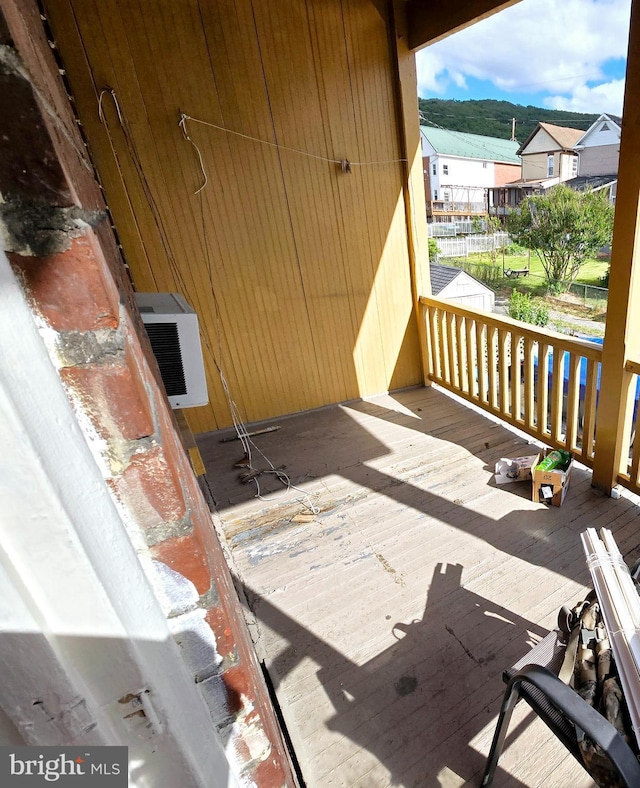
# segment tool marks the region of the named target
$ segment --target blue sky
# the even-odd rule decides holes
[[[622,114],[622,108],[630,7],[630,0],[523,0],[518,4],[417,53],[418,93],[421,98],[481,99],[491,98],[555,109],[583,112]]]

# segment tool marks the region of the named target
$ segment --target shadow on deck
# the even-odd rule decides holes
[[[452,786],[479,783],[502,691],[500,673],[552,627],[561,604],[580,598],[589,579],[578,536],[587,526],[611,527],[623,552],[636,559],[638,507],[629,495],[617,500],[597,496],[590,488],[590,471],[577,467],[564,507],[550,509],[531,501],[529,483],[495,486],[491,475],[497,458],[537,452],[522,438],[436,389],[418,389],[273,421],[281,428],[254,440],[274,466],[284,465],[296,489],[286,490],[272,473],[257,477],[264,500],[257,499],[255,482],[241,485],[234,463],[244,455],[239,442],[219,443],[224,432],[199,436],[198,441],[241,585],[260,632],[258,647],[273,683],[308,786]],[[522,709],[495,785],[592,785],[579,768]],[[252,467],[268,470],[266,459],[253,449]],[[311,502],[319,511],[309,522],[307,516]]]

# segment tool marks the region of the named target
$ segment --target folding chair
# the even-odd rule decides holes
[[[640,787],[640,764],[631,749],[610,723],[557,676],[562,664],[566,645],[563,634],[559,631],[553,631],[512,667],[504,671],[503,679],[507,685],[484,775],[481,783],[482,787],[491,785],[504,744],[513,709],[520,698],[524,699],[531,708],[586,770],[578,742],[583,731],[604,751],[624,784],[631,788]]]

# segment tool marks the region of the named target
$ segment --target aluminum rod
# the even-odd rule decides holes
[[[627,704],[635,737],[640,746],[640,633],[637,623],[640,619],[640,599],[633,586],[633,596],[626,576],[633,583],[612,535],[607,529],[603,529],[602,540],[594,529],[588,529],[581,536],[583,546],[605,624],[608,632],[622,687]]]

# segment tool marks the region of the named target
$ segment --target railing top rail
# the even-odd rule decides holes
[[[632,359],[628,359],[625,364],[625,370],[632,373],[640,375],[640,362]]]
[[[518,335],[549,344],[562,350],[572,352],[599,362],[602,356],[602,346],[595,343],[558,333],[547,329],[526,324],[508,317],[498,315],[478,309],[468,309],[445,299],[441,299],[430,296],[421,296],[419,300],[424,305],[438,308],[456,315],[474,320],[480,320],[487,325],[497,328],[509,329]]]

